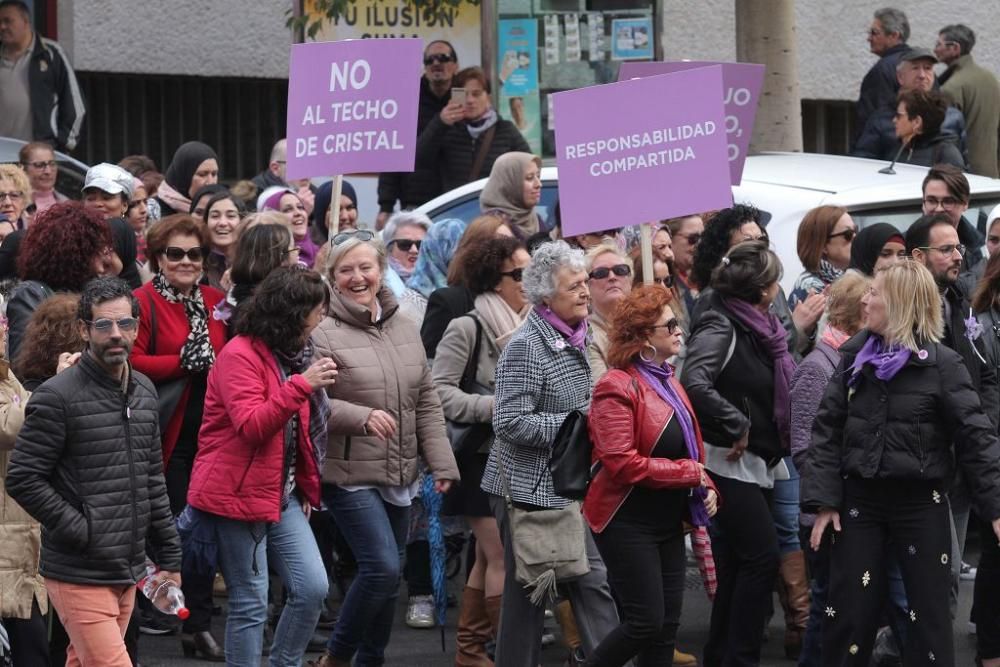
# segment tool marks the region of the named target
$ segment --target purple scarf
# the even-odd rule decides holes
[[[574,328],[572,328],[547,307],[543,305],[536,305],[534,309],[536,313],[553,327],[556,331],[562,335],[571,346],[576,348],[583,352],[585,351],[588,328],[588,322],[586,318],[582,319],[580,323]]]
[[[911,355],[910,349],[897,345],[887,346],[881,336],[872,333],[856,356],[852,369],[852,374],[848,381],[848,386],[855,386],[861,374],[864,364],[869,363],[874,367],[876,377],[883,381],[888,382],[905,366]]]
[[[690,460],[699,461],[700,454],[693,422],[687,407],[677,392],[671,381],[673,369],[666,363],[661,366],[639,359],[632,363],[641,377],[672,409],[681,427]],[[708,492],[703,486],[692,489],[689,498],[689,506],[691,522],[695,526],[707,526],[710,520],[703,504]]]
[[[723,305],[733,313],[742,324],[750,329],[772,359],[774,371],[773,376],[774,387],[773,398],[773,418],[777,427],[783,448],[788,449],[790,442],[790,384],[795,368],[795,364],[788,350],[787,333],[778,317],[772,312],[764,313],[744,300],[723,298]]]

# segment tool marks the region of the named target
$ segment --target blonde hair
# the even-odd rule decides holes
[[[634,271],[635,267],[632,258],[627,254],[615,243],[609,239],[605,239],[596,245],[590,247],[585,252],[586,271],[589,273],[592,269],[593,265],[597,258],[605,254],[613,254],[620,258],[624,264],[628,265],[630,269]]]
[[[344,240],[341,244],[333,245],[332,240],[328,242],[329,248],[326,258],[325,267],[325,275],[332,277],[335,267],[344,256],[352,250],[360,246],[367,246],[371,248],[375,251],[380,270],[384,277],[387,270],[387,257],[385,245],[377,237],[367,241],[363,241],[355,237]]]
[[[266,211],[256,212],[247,215],[241,220],[236,229],[236,235],[237,239],[247,230],[255,226],[265,224],[277,224],[285,227],[291,231],[291,223],[288,216],[276,211],[270,210]]]
[[[883,276],[883,298],[885,305],[887,322],[884,337],[888,343],[898,344],[915,352],[919,351],[919,342],[940,342],[944,328],[940,295],[935,281],[929,270],[919,262],[907,261],[890,266],[878,273]]]
[[[32,201],[33,191],[26,173],[20,166],[13,164],[0,164],[0,181],[10,181],[16,189],[21,191],[23,194],[22,200],[26,205]]]
[[[852,335],[858,332],[862,327],[862,298],[871,283],[871,279],[858,271],[848,271],[830,285],[827,291],[827,307],[828,323],[846,333]]]

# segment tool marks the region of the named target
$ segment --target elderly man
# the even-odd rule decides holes
[[[902,146],[896,135],[893,120],[898,106],[894,97],[890,103],[877,110],[871,115],[856,142],[853,156],[889,160],[894,159]],[[935,80],[934,65],[939,61],[929,50],[921,48],[912,48],[901,56],[896,67],[896,76],[901,92],[918,89],[927,92],[934,88]],[[964,114],[953,106],[948,106],[940,132],[957,136],[959,150],[966,156],[966,126]]]
[[[268,166],[259,174],[252,179],[252,181],[260,193],[272,186],[285,187],[289,187],[285,177],[286,167],[287,144],[286,139],[282,138],[275,143],[270,154]]]
[[[458,56],[450,42],[443,40],[429,42],[423,54],[424,73],[421,78],[417,130],[418,138],[430,121],[439,114],[449,103],[453,79],[458,69]],[[378,182],[379,213],[376,220],[376,227],[381,230],[398,203],[402,209],[414,208],[441,194],[442,190],[440,175],[436,169],[419,166],[411,173],[381,173]]]
[[[894,103],[899,89],[895,69],[901,55],[910,48],[905,44],[911,33],[907,17],[902,11],[892,8],[883,8],[874,12],[873,20],[868,33],[869,50],[880,57],[864,77],[861,84],[859,97],[856,108],[857,122],[855,131],[859,133],[865,126],[869,116],[877,110],[890,103]]]
[[[998,134],[1000,130],[1000,84],[992,72],[976,64],[971,54],[975,41],[975,33],[965,25],[956,24],[941,28],[934,50],[939,60],[948,66],[940,78],[942,89],[951,99],[954,105],[963,112],[967,120],[969,139],[969,151],[968,160],[971,172],[996,178],[998,174]]]
[[[84,103],[72,68],[61,46],[54,41],[37,36],[32,29],[30,12],[26,3],[21,0],[0,0],[0,136],[12,137],[26,141],[43,141],[62,151],[71,151],[78,142],[85,112]]]

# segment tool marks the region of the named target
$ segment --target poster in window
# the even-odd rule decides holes
[[[497,110],[500,116],[511,121],[529,144],[533,152],[541,154],[542,141],[539,86],[538,45],[538,21],[534,19],[501,19],[498,28],[498,48],[497,52],[500,89],[496,97]]]
[[[640,18],[612,19],[611,44],[612,60],[640,60],[653,58],[653,23],[651,17]]]

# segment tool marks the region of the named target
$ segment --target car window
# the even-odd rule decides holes
[[[59,171],[56,182],[55,190],[70,199],[77,200],[82,199],[82,189],[84,184],[85,174],[80,172],[76,166],[66,162],[59,161]]]
[[[851,216],[860,229],[876,223],[885,222],[893,225],[903,232],[923,214],[920,203],[915,201],[913,204],[886,208],[851,211]],[[984,235],[988,215],[993,208],[1000,203],[1000,199],[994,195],[986,198],[973,198],[964,217],[975,226]]]
[[[434,223],[443,219],[458,218],[468,223],[480,215],[479,193],[474,193],[447,203],[446,205],[431,212],[429,216]],[[541,199],[535,210],[543,226],[548,227],[548,221],[553,212],[556,203],[558,199],[558,191],[556,182],[547,182],[543,184]]]

